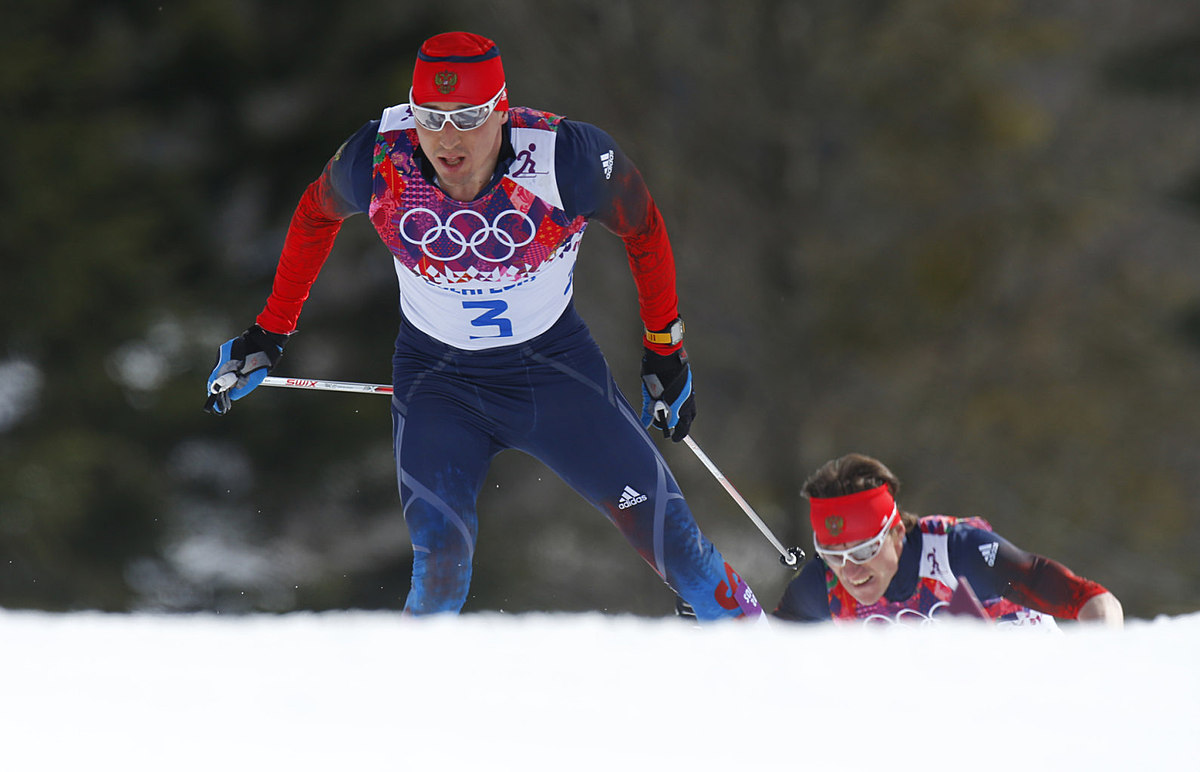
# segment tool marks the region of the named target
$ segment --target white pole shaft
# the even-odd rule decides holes
[[[276,377],[269,376],[263,379],[262,385],[275,387],[356,393],[377,394],[392,394],[394,388],[390,385],[339,381]]]
[[[797,562],[796,556],[787,550],[783,546],[752,508],[692,438],[689,434],[684,437],[683,441],[717,480],[777,550],[789,566]]]

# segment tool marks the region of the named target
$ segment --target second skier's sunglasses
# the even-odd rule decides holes
[[[412,92],[410,88],[410,108],[417,123],[423,128],[430,131],[440,131],[448,120],[458,131],[469,131],[480,127],[486,122],[505,93],[506,86],[502,86],[495,96],[485,104],[447,111],[419,106],[412,101]]]
[[[840,567],[847,561],[860,565],[868,563],[878,555],[888,535],[899,519],[899,513],[897,508],[883,528],[875,537],[851,548],[843,550],[827,550],[822,548],[819,542],[814,541],[815,551],[828,565]]]

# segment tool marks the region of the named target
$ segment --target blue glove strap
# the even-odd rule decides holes
[[[641,387],[643,399],[643,406],[641,420],[644,428],[649,429],[653,422],[653,406],[656,401],[651,396],[644,382]]]
[[[688,367],[686,381],[677,398],[669,405],[670,411],[669,428],[674,429],[678,422],[678,413],[683,404],[692,394],[692,375],[690,367]]]
[[[265,367],[253,371],[238,378],[238,384],[230,393],[231,400],[238,400],[245,396],[262,383],[268,373]]]

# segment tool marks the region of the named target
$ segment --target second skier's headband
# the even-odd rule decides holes
[[[846,495],[826,498],[810,498],[810,517],[816,541],[821,544],[844,544],[874,538],[898,515],[898,508],[887,484],[875,488]]]
[[[412,90],[413,103],[419,105],[433,103],[458,103],[470,105],[482,105],[488,103],[505,86],[505,76],[499,50],[493,41],[480,35],[463,32],[448,32],[429,38],[420,48],[414,68]],[[496,110],[507,110],[509,106],[506,93],[496,106]]]

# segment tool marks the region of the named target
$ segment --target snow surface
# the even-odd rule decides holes
[[[680,620],[587,615],[472,615],[419,621],[386,613],[355,612],[244,617],[75,614],[0,611],[0,770],[35,770],[747,770],[806,769],[828,765],[829,770],[1021,770],[1196,769],[1200,712],[1200,614],[1130,623],[1124,631],[1072,627],[1060,633],[992,630],[967,623],[876,629],[727,623],[698,629]]]

